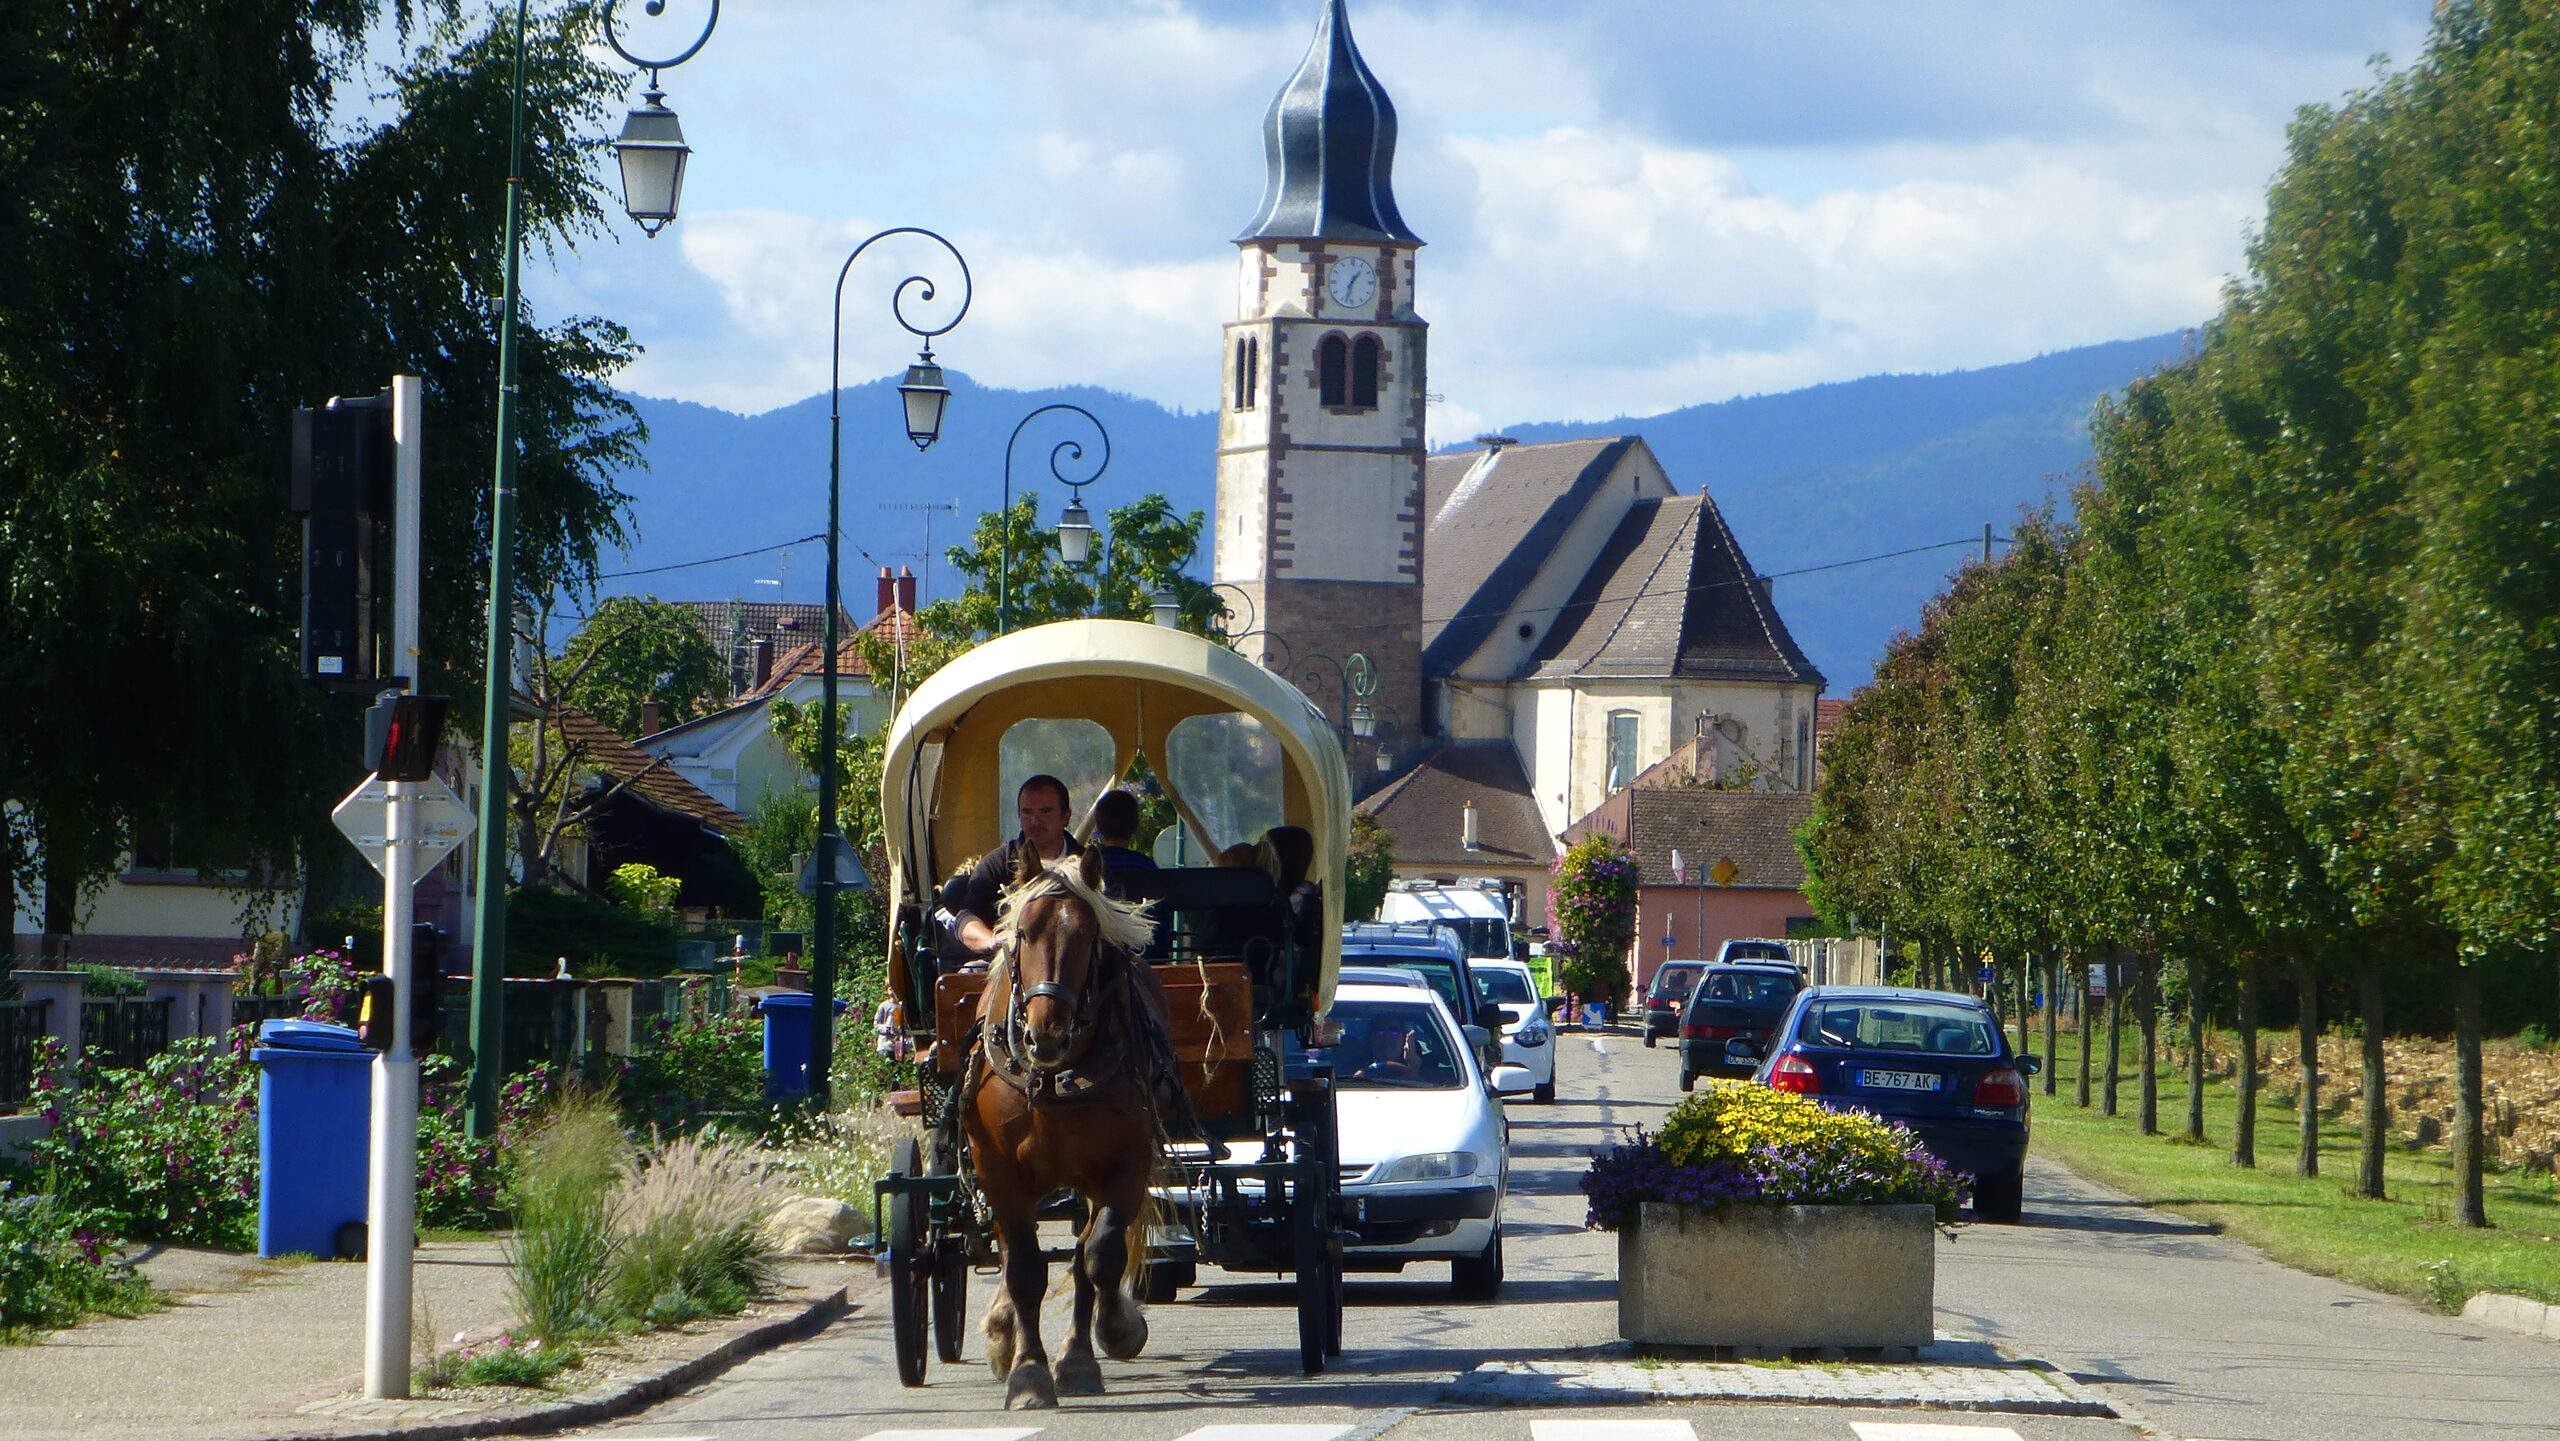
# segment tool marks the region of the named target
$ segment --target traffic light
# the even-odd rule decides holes
[[[363,762],[380,780],[414,782],[430,779],[449,707],[449,697],[433,695],[403,695],[392,693],[383,695],[367,712]]]
[[[334,398],[325,409],[298,409],[293,413],[290,510],[304,517],[302,667],[305,678],[327,685],[368,686],[379,673],[376,657],[377,560],[379,522],[389,509],[395,454],[389,397]]]
[[[422,922],[412,925],[408,967],[412,1054],[422,1055],[433,1049],[441,1033],[442,970],[445,946],[445,934],[432,924]],[[393,1043],[395,989],[390,976],[378,973],[360,981],[357,1030],[360,1043],[374,1051],[389,1051]]]

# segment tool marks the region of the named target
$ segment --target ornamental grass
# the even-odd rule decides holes
[[[1673,1107],[1658,1134],[1636,1129],[1625,1142],[1596,1158],[1580,1184],[1589,1202],[1588,1225],[1611,1231],[1633,1224],[1646,1201],[1711,1211],[1732,1205],[1932,1205],[1940,1222],[1954,1221],[1965,1190],[1963,1178],[1926,1151],[1913,1132],[1863,1112],[1833,1110],[1809,1099],[1737,1081],[1713,1082]]]

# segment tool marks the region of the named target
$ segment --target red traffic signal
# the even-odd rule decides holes
[[[446,719],[450,698],[436,695],[386,695],[367,712],[364,760],[378,778],[387,781],[421,782],[431,778]]]

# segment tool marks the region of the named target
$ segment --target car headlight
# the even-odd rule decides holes
[[[1469,1152],[1419,1154],[1402,1158],[1387,1166],[1376,1178],[1379,1183],[1443,1180],[1463,1178],[1475,1174],[1478,1157]]]
[[[1544,1024],[1521,1027],[1512,1037],[1514,1042],[1524,1047],[1537,1047],[1546,1044],[1552,1034]]]

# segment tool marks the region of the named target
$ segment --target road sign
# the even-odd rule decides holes
[[[1670,865],[1674,884],[1686,884],[1686,868],[1682,853],[1675,847],[1670,854]]]
[[[838,835],[829,837],[836,862],[832,885],[839,891],[868,891],[870,882],[864,867],[846,838]],[[797,882],[798,894],[815,896],[822,880],[818,856],[814,851],[803,864]]]
[[[1740,872],[1738,865],[1729,858],[1719,858],[1708,870],[1709,876],[1718,887],[1729,887],[1738,879]]]
[[[1990,964],[1981,964],[1976,967],[1975,977],[1978,982],[1988,983],[1996,980],[1996,971],[1994,966]]]
[[[411,797],[418,813],[414,822],[412,879],[423,877],[442,857],[459,846],[473,831],[476,824],[469,810],[441,779],[412,783]],[[388,782],[370,778],[347,796],[332,813],[333,824],[359,848],[377,871],[383,870],[388,841]]]

